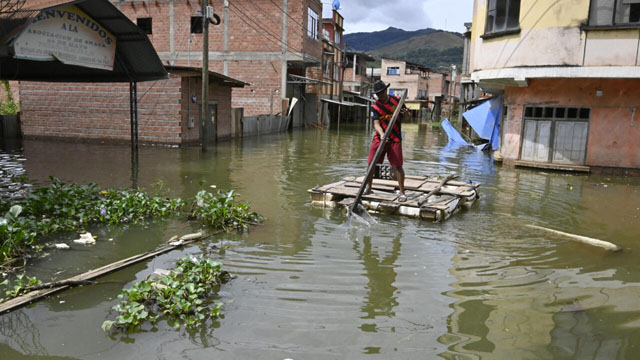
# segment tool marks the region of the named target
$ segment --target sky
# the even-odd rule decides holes
[[[473,6],[473,0],[340,0],[341,7],[339,11],[344,18],[345,33],[368,32],[383,30],[391,26],[409,31],[427,28],[432,28],[458,32],[464,32],[464,22],[472,22]],[[332,0],[322,0],[324,11],[323,17],[326,17],[327,8],[330,14]]]

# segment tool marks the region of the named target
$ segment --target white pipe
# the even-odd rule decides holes
[[[582,243],[594,246],[601,247],[607,250],[614,251],[621,251],[622,249],[615,244],[597,239],[587,237],[568,233],[538,226],[529,224],[525,226],[532,228],[542,230],[556,234],[565,236]]]

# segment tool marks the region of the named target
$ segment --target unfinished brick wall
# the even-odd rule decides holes
[[[22,130],[24,137],[49,137],[76,138],[113,141],[130,141],[130,131],[129,85],[121,83],[62,83],[20,82],[20,95],[22,99],[21,116]],[[179,76],[166,80],[138,84],[139,141],[144,142],[176,144],[181,142],[181,108],[180,103],[181,81]]]
[[[92,139],[113,142],[130,142],[130,124],[129,85],[121,83],[49,83],[20,82],[20,91],[23,99],[21,120],[23,135],[27,137],[54,137]],[[170,75],[170,79],[138,84],[139,141],[145,143],[181,144],[198,142],[200,138],[199,125],[199,116],[201,108],[201,77],[176,71]],[[217,132],[218,140],[231,137],[231,87],[211,78],[209,88],[209,103],[217,105]],[[188,128],[188,122],[190,116],[194,117],[194,127]],[[196,95],[196,101],[192,102],[192,95]]]
[[[200,141],[199,121],[202,103],[201,91],[202,85],[202,81],[201,77],[195,76],[187,77],[185,76],[182,81],[183,85],[182,106],[182,137],[183,143],[194,143]],[[217,107],[217,117],[216,122],[218,139],[227,139],[231,137],[231,89],[220,82],[216,81],[210,80],[209,91],[209,104],[215,104]],[[194,121],[194,127],[189,129],[189,117],[193,117]],[[191,98],[195,94],[195,103]]]
[[[272,108],[274,114],[282,111],[281,100],[283,93],[276,94],[272,102],[271,95],[276,89],[281,93],[282,51],[282,21],[284,16],[287,20],[287,51],[307,54],[319,59],[321,55],[321,42],[307,36],[307,19],[309,6],[321,16],[322,12],[322,3],[317,0],[288,0],[288,16],[282,12],[282,0],[236,0],[231,2],[228,11],[228,29],[227,49],[224,48],[224,24],[210,26],[209,49],[210,53],[226,53],[228,76],[250,83],[245,89],[233,89],[233,107],[243,107],[245,116],[251,116],[269,114]],[[120,10],[135,23],[137,18],[152,17],[152,34],[148,35],[164,62],[184,66],[201,67],[202,34],[191,34],[191,16],[197,16],[201,6],[200,1],[188,1],[158,0],[153,2],[129,1],[113,1]],[[210,56],[210,70],[224,74],[224,62],[220,56]],[[224,0],[212,0],[210,3],[224,23]],[[173,48],[170,35],[171,18],[173,18]]]

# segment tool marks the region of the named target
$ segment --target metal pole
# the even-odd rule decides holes
[[[134,110],[133,89],[133,81],[130,81],[129,86],[130,84],[130,128],[131,142],[132,150],[136,149],[135,142],[135,136],[134,115]]]
[[[208,96],[209,78],[208,74],[209,52],[208,22],[207,13],[208,0],[202,0],[202,15],[203,37],[202,62],[202,103],[201,112],[202,150],[207,151],[208,136],[207,136],[209,116],[208,111]]]

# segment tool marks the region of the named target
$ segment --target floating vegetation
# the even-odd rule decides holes
[[[263,216],[251,211],[249,203],[239,203],[235,202],[236,193],[232,190],[227,192],[219,191],[217,196],[205,190],[201,190],[196,195],[191,207],[191,217],[200,220],[207,225],[226,230],[241,230],[246,228],[250,225],[260,224],[263,220]]]
[[[103,331],[127,331],[139,329],[141,325],[147,321],[155,325],[159,320],[164,319],[175,328],[199,326],[208,319],[218,317],[223,304],[213,300],[221,285],[229,280],[230,276],[227,272],[222,270],[222,264],[207,258],[188,256],[177,261],[175,270],[168,272],[156,279],[148,279],[134,284],[131,288],[123,290],[117,297],[123,300],[112,309],[118,314],[114,320],[107,320],[102,325]]]
[[[43,283],[35,277],[29,277],[24,274],[19,274],[13,282],[9,281],[9,279],[5,279],[4,281],[0,282],[0,286],[4,288],[4,297],[0,296],[0,303],[6,300],[20,296],[30,291],[29,288]]]
[[[0,201],[0,223],[0,267],[5,266],[27,249],[35,245],[38,238],[53,233],[68,231],[85,232],[86,225],[95,224],[137,224],[156,218],[165,218],[183,214],[191,218],[201,220],[204,224],[227,231],[245,229],[250,225],[260,223],[263,217],[251,211],[249,203],[235,203],[235,192],[213,194],[203,190],[198,193],[190,209],[185,209],[187,203],[181,199],[150,195],[141,189],[110,189],[102,190],[95,184],[83,185],[67,184],[57,179],[52,178],[52,183],[48,186],[32,190],[24,199],[17,200],[12,204]]]

